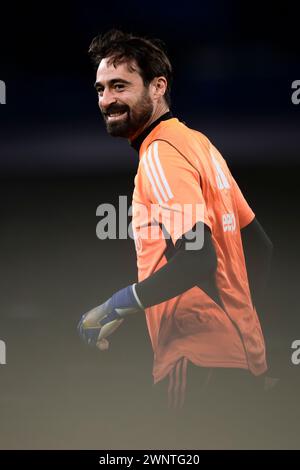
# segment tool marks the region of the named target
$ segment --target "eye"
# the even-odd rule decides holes
[[[117,91],[122,91],[124,88],[124,84],[120,83],[116,83],[114,87]]]
[[[102,96],[103,92],[103,88],[97,88],[96,91],[98,95],[98,96]]]

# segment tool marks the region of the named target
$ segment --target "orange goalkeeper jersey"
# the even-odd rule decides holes
[[[138,278],[142,281],[167,263],[166,252],[167,243],[161,233],[167,232],[174,244],[185,233],[192,229],[197,222],[203,222],[210,228],[217,257],[216,284],[218,289],[222,307],[198,287],[194,287],[180,295],[167,301],[146,309],[146,319],[154,353],[153,377],[155,383],[161,380],[171,371],[178,360],[184,358],[199,366],[208,367],[228,367],[248,369],[256,376],[266,371],[265,345],[257,313],[252,303],[243,250],[240,230],[253,220],[254,214],[246,202],[223,157],[204,135],[189,128],[174,117],[161,122],[145,137],[140,149],[140,159],[133,196],[133,216],[132,223],[137,254]]]

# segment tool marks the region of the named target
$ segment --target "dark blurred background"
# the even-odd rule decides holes
[[[300,444],[297,428],[300,407],[297,402],[300,386],[300,367],[291,364],[291,341],[300,338],[298,281],[299,257],[299,138],[300,106],[292,103],[292,82],[300,78],[299,45],[299,7],[292,2],[276,3],[211,0],[207,2],[196,2],[149,4],[137,1],[104,3],[92,1],[1,5],[0,79],[6,82],[6,105],[0,105],[1,310],[0,337],[7,345],[7,364],[0,367],[0,448],[171,448],[176,445],[157,431],[159,416],[153,414],[151,366],[152,353],[144,318],[132,318],[114,335],[110,352],[98,354],[83,347],[76,334],[76,324],[81,314],[104,300],[115,291],[136,279],[135,252],[132,240],[99,240],[96,236],[96,207],[103,202],[117,204],[119,195],[131,197],[138,158],[127,142],[106,136],[93,86],[95,74],[87,55],[88,46],[95,35],[113,27],[164,40],[174,68],[173,113],[183,121],[207,135],[225,157],[250,204],[275,245],[273,267],[264,309],[260,314],[267,341],[272,374],[281,378],[275,402],[282,412],[263,435],[242,438],[240,430],[223,446],[235,448],[298,448]],[[207,448],[218,447],[213,438],[209,441],[192,445]]]

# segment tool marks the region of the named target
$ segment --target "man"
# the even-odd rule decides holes
[[[261,376],[267,369],[263,336],[255,307],[263,291],[272,249],[272,245],[243,196],[226,163],[218,151],[204,135],[179,122],[170,112],[171,64],[159,42],[112,30],[92,41],[89,51],[97,67],[96,87],[100,107],[109,135],[127,138],[140,157],[133,196],[133,225],[136,244],[139,282],[120,290],[104,303],[84,315],[79,324],[79,332],[86,342],[103,350],[109,347],[107,338],[122,322],[128,314],[145,310],[148,329],[154,353],[153,377],[155,383],[168,381],[169,404],[173,407],[181,407],[185,400],[187,368],[200,377],[204,384],[211,380],[212,372],[233,374],[237,372],[248,378]]]

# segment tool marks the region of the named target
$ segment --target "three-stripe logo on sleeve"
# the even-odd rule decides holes
[[[174,197],[168,182],[163,168],[160,160],[158,148],[158,142],[154,142],[147,150],[142,157],[142,161],[148,178],[153,190],[155,196],[159,204],[165,203],[166,202]]]

